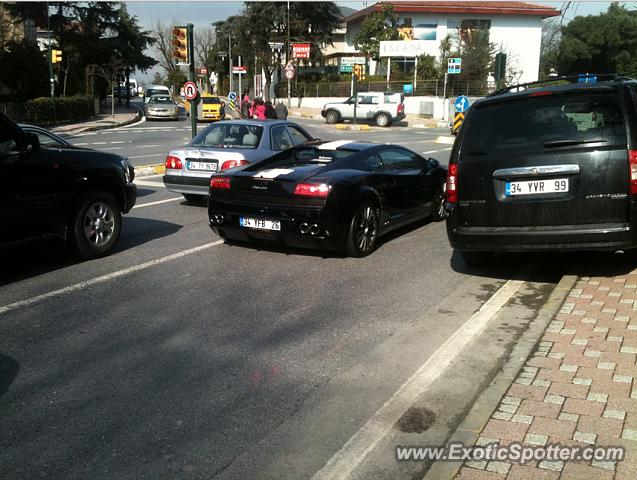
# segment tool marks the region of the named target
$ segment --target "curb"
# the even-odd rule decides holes
[[[576,275],[564,275],[555,287],[547,300],[539,310],[535,319],[517,341],[501,371],[492,379],[489,385],[482,391],[469,412],[447,441],[447,445],[453,442],[461,442],[468,446],[474,445],[484,427],[504,395],[528,359],[551,320],[559,310],[577,279]],[[465,462],[434,462],[424,476],[422,480],[453,479]]]
[[[55,133],[68,134],[75,134],[90,131],[97,131],[102,130],[122,127],[136,122],[140,120],[143,116],[141,110],[138,109],[134,117],[132,117],[122,122],[117,123],[113,124],[88,126],[83,127],[81,126],[77,128],[64,131],[60,131],[56,129],[61,127],[57,127],[51,130],[51,131]]]
[[[334,127],[335,129],[340,130],[362,131],[366,131],[371,130],[371,126],[363,124],[362,125],[344,124],[335,124]]]
[[[163,163],[159,164],[154,164],[135,167],[135,178],[161,174],[165,174],[165,167]]]

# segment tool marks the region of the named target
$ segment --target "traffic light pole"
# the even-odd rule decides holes
[[[358,79],[355,73],[353,73],[353,89],[354,103],[354,107],[353,124],[356,125],[357,123],[357,114],[358,94],[357,96],[358,90]]]
[[[196,81],[194,59],[194,45],[193,24],[189,23],[187,26],[187,43],[189,63],[189,80],[194,83]],[[199,94],[192,100],[190,100],[191,135],[193,139],[197,134],[197,107],[199,100]]]

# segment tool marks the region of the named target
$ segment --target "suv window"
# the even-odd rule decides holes
[[[534,97],[526,97],[519,100],[476,106],[469,116],[462,147],[462,157],[475,157],[503,152],[507,153],[534,150],[543,150],[548,147],[560,146],[556,142],[567,140],[578,142],[589,142],[598,141],[610,144],[626,144],[626,135],[622,110],[616,93],[598,94],[583,92],[572,94],[557,94]]]
[[[360,95],[359,93],[358,102],[360,104],[370,104],[375,105],[379,104],[379,99],[377,96],[365,95]]]

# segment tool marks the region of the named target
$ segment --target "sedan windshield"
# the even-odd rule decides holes
[[[240,125],[229,123],[220,123],[214,125],[203,131],[193,139],[189,145],[199,147],[214,147],[227,148],[250,149],[256,149],[260,143],[263,132],[263,127],[256,125]]]
[[[203,97],[202,99],[202,103],[205,104],[221,104],[221,100],[217,97]]]

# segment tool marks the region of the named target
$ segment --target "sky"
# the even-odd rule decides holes
[[[126,2],[129,12],[137,17],[144,29],[151,29],[152,25],[158,22],[173,24],[193,23],[196,35],[197,28],[206,28],[216,21],[223,20],[240,12],[244,2],[232,1],[215,1],[205,0],[197,1],[159,0],[145,1],[134,0]],[[607,1],[574,1],[570,2],[561,0],[537,1],[530,0],[529,2],[551,6],[557,9],[562,9],[565,5],[571,3],[564,20],[569,21],[577,15],[586,15],[597,14],[606,10],[611,2]],[[358,10],[377,2],[372,1],[366,2],[358,0],[336,1],[339,6],[343,6]],[[150,80],[156,71],[162,71],[156,67],[143,75],[138,73],[137,78],[146,81]],[[620,2],[633,9],[637,9],[637,2]]]

